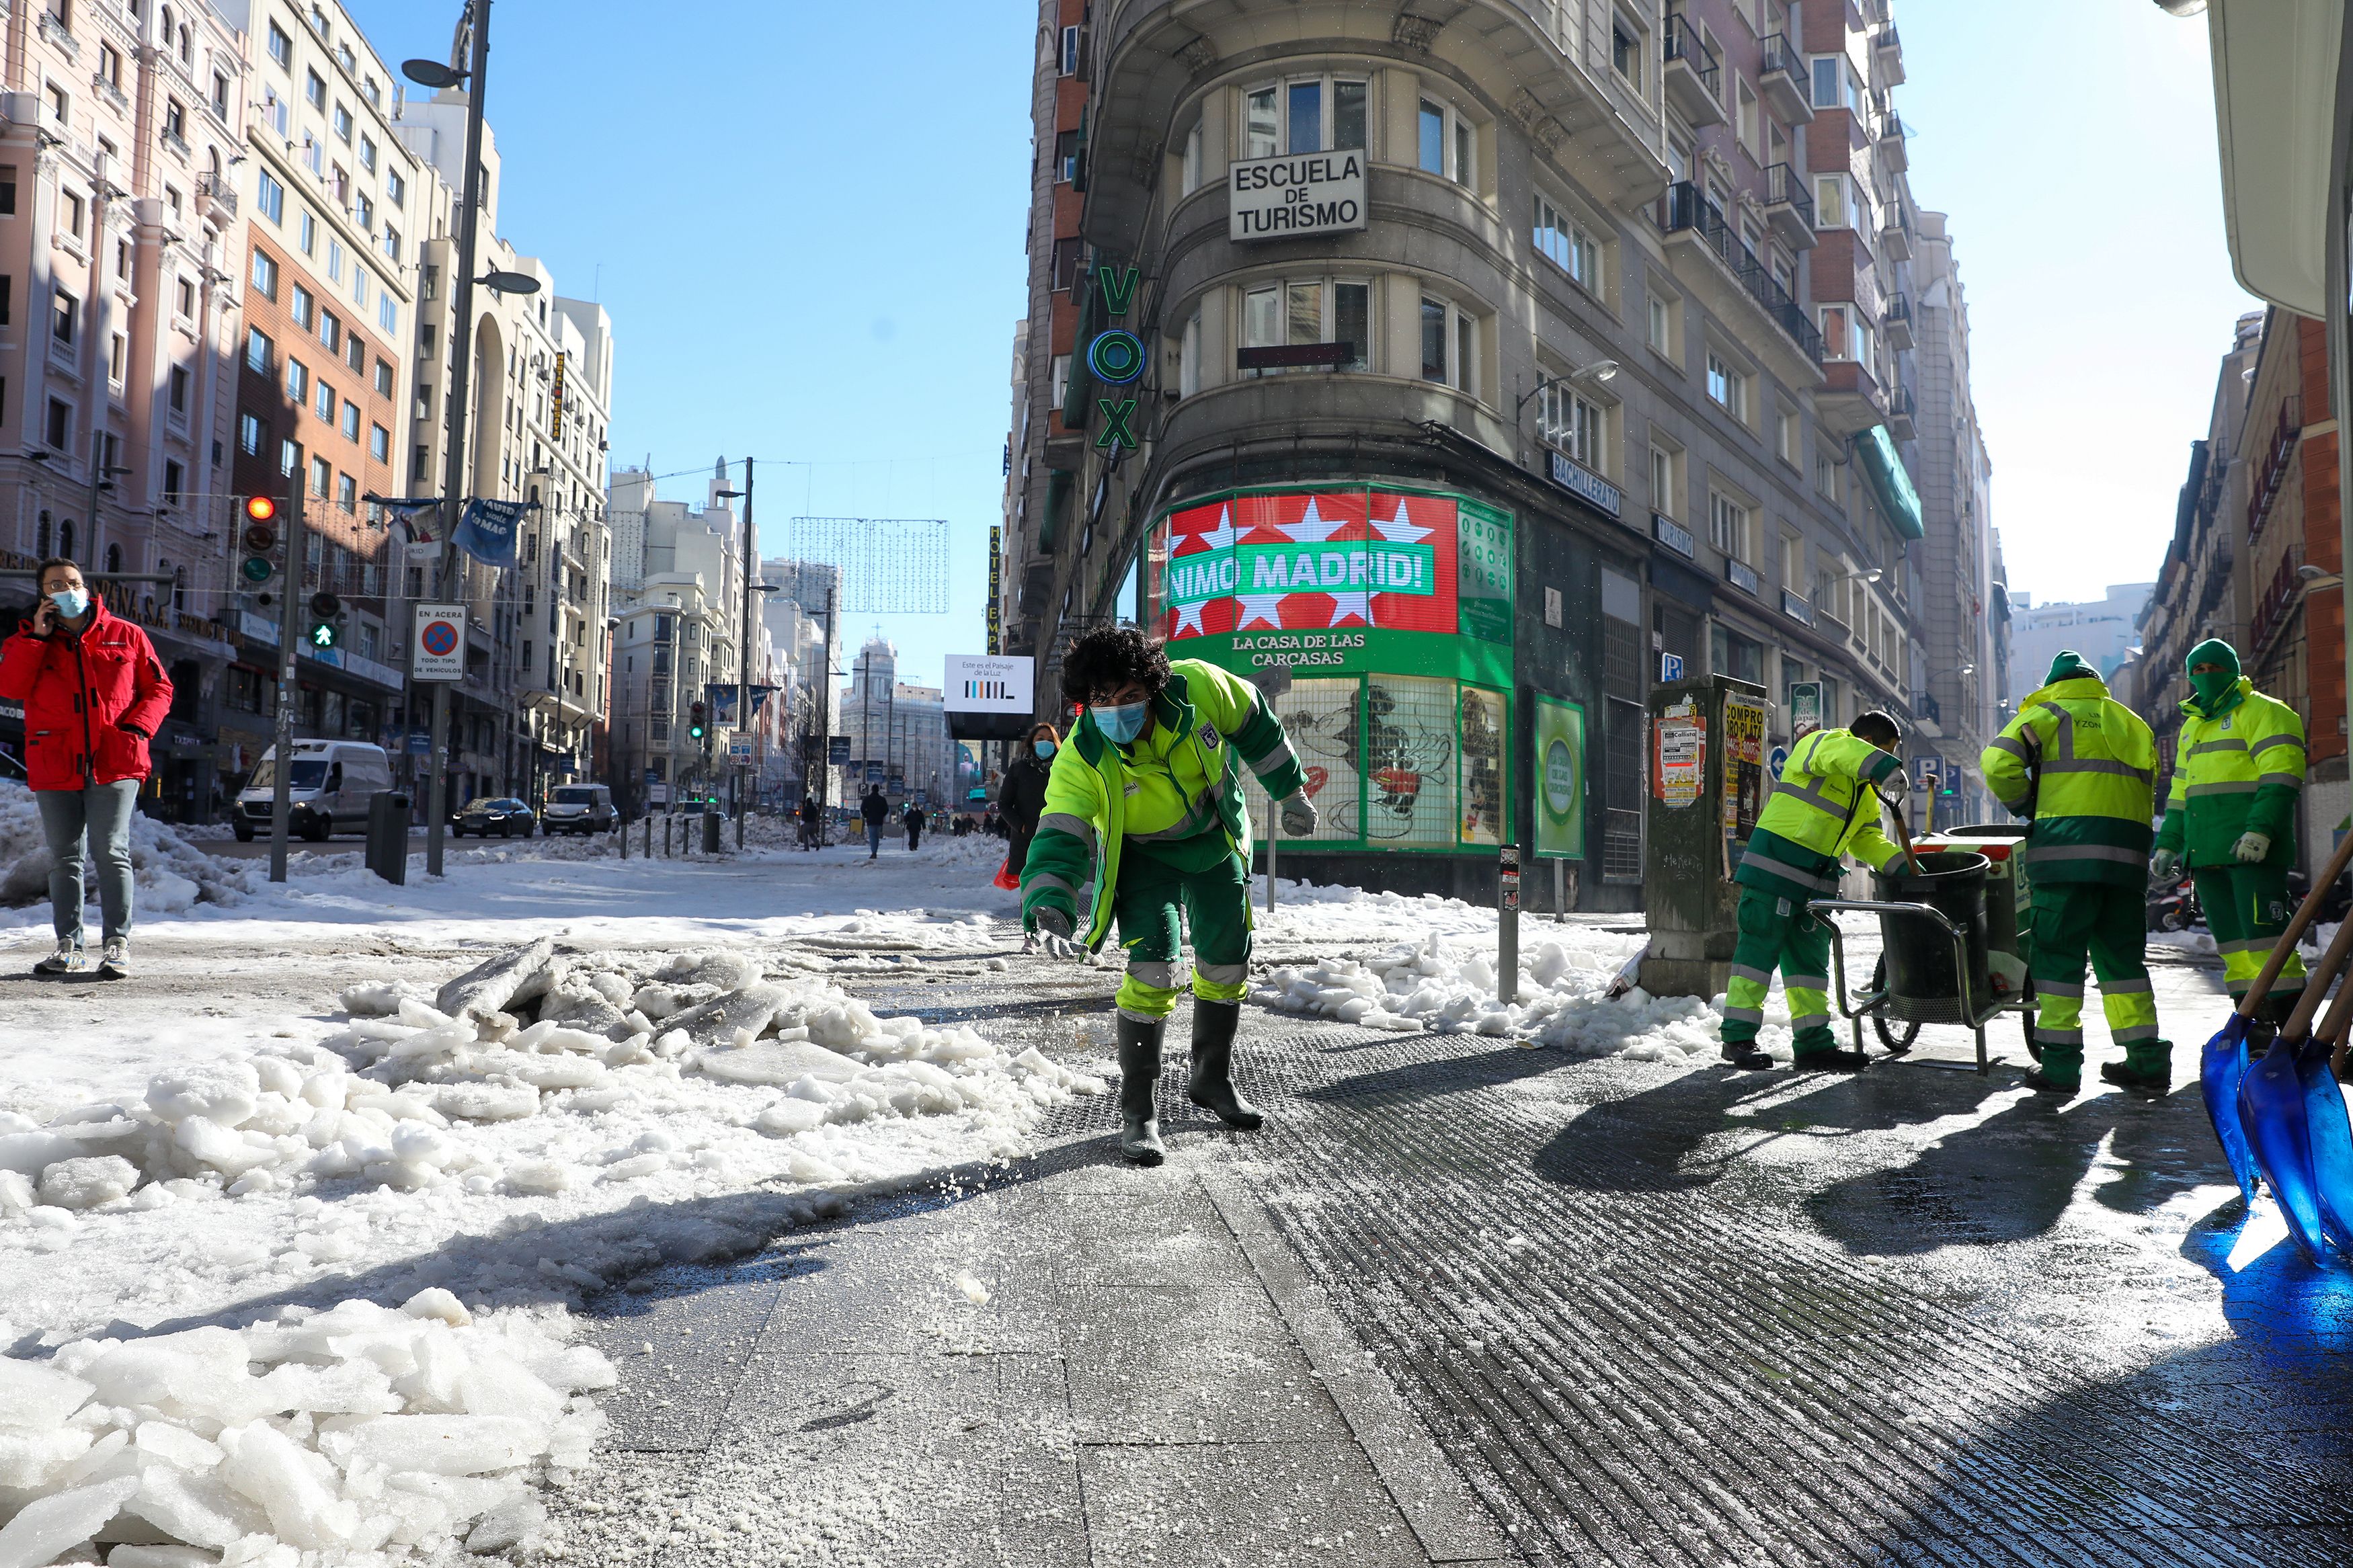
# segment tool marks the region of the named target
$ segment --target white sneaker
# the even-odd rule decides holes
[[[89,965],[84,951],[79,945],[69,941],[60,941],[54,953],[36,963],[33,973],[39,975],[62,975],[88,972]]]
[[[109,980],[127,979],[130,975],[127,939],[116,938],[105,942],[97,972],[99,978]]]

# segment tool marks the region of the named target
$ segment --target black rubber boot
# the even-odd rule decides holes
[[[1121,1077],[1119,1095],[1122,1128],[1120,1142],[1122,1155],[1132,1163],[1157,1167],[1165,1158],[1165,1146],[1161,1143],[1155,1106],[1155,1090],[1160,1071],[1165,1020],[1146,1023],[1119,1015],[1117,1055]]]
[[[1774,1059],[1752,1042],[1725,1042],[1721,1045],[1720,1065],[1735,1069],[1758,1071],[1768,1070],[1774,1067]]]
[[[2053,1079],[2039,1070],[2023,1075],[2021,1080],[2023,1085],[2040,1094],[2073,1096],[2080,1091],[2080,1083]]]
[[[2162,1098],[2168,1094],[2171,1087],[2169,1070],[2148,1073],[2137,1070],[2126,1062],[2111,1062],[2100,1068],[2100,1077],[2106,1082],[2141,1095]]]
[[[1240,1003],[1207,1001],[1196,997],[1188,1078],[1188,1097],[1195,1104],[1211,1111],[1228,1127],[1253,1131],[1263,1123],[1262,1113],[1240,1098],[1231,1080],[1231,1055],[1240,1016]]]
[[[1862,1072],[1869,1066],[1869,1058],[1862,1050],[1831,1049],[1793,1057],[1793,1070],[1803,1072],[1823,1071],[1843,1073]]]

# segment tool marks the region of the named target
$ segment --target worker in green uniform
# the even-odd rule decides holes
[[[1862,1052],[1840,1048],[1831,1029],[1828,996],[1829,929],[1823,919],[1807,912],[1808,900],[1838,898],[1842,857],[1850,852],[1883,872],[1904,854],[1878,828],[1882,799],[1900,800],[1909,784],[1895,752],[1901,733],[1890,715],[1872,710],[1858,717],[1848,729],[1817,729],[1798,740],[1748,841],[1734,879],[1743,887],[1737,908],[1737,935],[1720,1035],[1724,1064],[1750,1070],[1771,1068],[1773,1059],[1756,1046],[1772,973],[1780,968],[1793,1034],[1793,1067],[1799,1070],[1856,1071],[1868,1064]]]
[[[2038,1001],[2033,1037],[2040,1067],[2024,1080],[2038,1091],[2070,1094],[2079,1089],[2084,1058],[2082,1015],[2087,952],[2113,1039],[2126,1051],[2124,1061],[2104,1065],[2101,1078],[2129,1089],[2161,1094],[2169,1089],[2170,1044],[2161,1038],[2144,954],[2148,853],[2154,813],[2155,741],[2147,722],[2111,698],[2102,678],[2073,651],[2062,651],[2048,669],[2044,685],[2022,700],[2017,716],[1981,753],[1980,767],[1989,790],[2014,814],[2032,818],[2023,854],[2032,884],[2031,975]]]
[[[2305,729],[2295,710],[2253,689],[2230,643],[2211,637],[2192,647],[2186,659],[2191,695],[2179,705],[2185,720],[2177,740],[2175,765],[2152,868],[2159,879],[2174,878],[2187,862],[2211,931],[2223,959],[2227,988],[2234,1001],[2243,997],[2293,912],[2285,881],[2295,857],[2294,815],[2307,770]],[[2293,948],[2259,1015],[2268,1023],[2283,1021],[2304,988],[2306,966]]]
[[[1116,998],[1123,1155],[1135,1163],[1156,1166],[1164,1158],[1154,1100],[1166,1026],[1179,994],[1182,911],[1195,948],[1189,1098],[1234,1129],[1256,1129],[1263,1118],[1233,1087],[1230,1066],[1252,941],[1247,882],[1250,835],[1237,765],[1246,765],[1278,805],[1283,831],[1296,837],[1314,832],[1318,814],[1304,792],[1304,774],[1279,722],[1256,687],[1204,661],[1166,658],[1161,644],[1132,626],[1097,628],[1077,638],[1064,658],[1064,698],[1086,709],[1052,761],[1042,810],[1022,873],[1023,921],[1060,957],[1098,952],[1114,919],[1129,959]],[[1078,891],[1092,881],[1096,893],[1083,937],[1078,937]]]

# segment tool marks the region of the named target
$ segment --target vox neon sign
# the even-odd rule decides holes
[[[1102,384],[1117,389],[1131,386],[1142,377],[1149,361],[1145,345],[1137,334],[1121,326],[1112,326],[1095,336],[1085,350],[1089,372]],[[1097,397],[1096,405],[1103,422],[1092,443],[1115,465],[1125,451],[1136,449],[1138,443],[1132,428],[1139,400],[1131,395]],[[1105,317],[1123,319],[1134,305],[1140,281],[1140,271],[1133,265],[1118,268],[1098,265],[1093,271]]]

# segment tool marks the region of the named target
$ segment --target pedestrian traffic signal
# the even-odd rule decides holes
[[[704,738],[706,733],[706,705],[699,701],[691,704],[690,708],[690,738],[699,741]]]
[[[343,607],[339,598],[333,592],[322,590],[312,595],[309,605],[314,616],[322,619],[331,619],[341,615]]]
[[[311,629],[310,639],[312,647],[321,649],[329,649],[336,647],[339,639],[339,630],[332,621],[321,620],[314,623]]]

